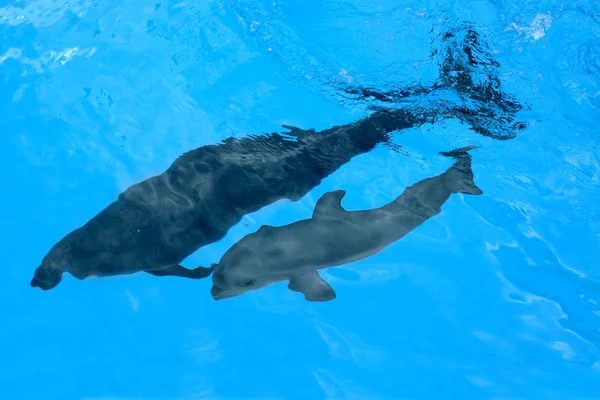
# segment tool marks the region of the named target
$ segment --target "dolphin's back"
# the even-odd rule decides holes
[[[214,242],[222,238],[232,226],[239,222],[243,216],[283,198],[298,200],[319,183],[324,177],[317,168],[312,168],[307,156],[310,150],[305,143],[283,140],[278,134],[262,138],[246,138],[239,140],[231,140],[219,145],[205,146],[187,153],[180,157],[163,174],[150,178],[127,189],[120,197],[139,205],[153,214],[159,223],[167,243],[178,250],[184,258],[203,245]]]
[[[281,199],[299,200],[328,176],[355,156],[369,150],[385,139],[379,130],[371,130],[378,120],[371,118],[368,122],[352,123],[351,128],[341,127],[325,132],[307,132],[296,140],[285,139],[279,133],[238,139],[230,139],[218,145],[204,146],[180,156],[164,173],[134,185],[125,191],[121,197],[139,205],[151,212],[159,222],[166,241],[179,251],[183,258],[204,245],[219,240],[246,214],[254,212]],[[362,131],[366,123],[369,130]]]

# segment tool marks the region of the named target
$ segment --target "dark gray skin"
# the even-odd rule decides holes
[[[391,92],[383,92],[355,86],[347,92],[360,101],[378,100],[384,103],[402,102],[407,98],[425,99],[432,95],[433,101],[403,108],[379,109],[359,121],[319,132],[288,127],[297,140],[290,140],[276,133],[239,139],[229,139],[220,144],[204,146],[182,155],[164,172],[132,186],[86,224],[70,233],[53,246],[35,271],[31,285],[48,291],[59,284],[65,271],[79,279],[145,272],[158,276],[175,276],[201,280],[211,274],[212,268],[187,269],[179,264],[201,247],[219,240],[244,216],[281,199],[299,200],[328,176],[356,156],[367,152],[381,144],[388,144],[392,133],[434,122],[439,118],[458,118],[480,134],[497,139],[511,138],[523,126],[513,121],[521,107],[512,97],[501,92],[496,70],[484,70],[483,75],[489,77],[483,84],[477,83],[471,75],[482,75],[478,65],[498,65],[484,50],[475,32],[467,28],[461,47],[450,46],[440,66],[440,79],[431,87],[418,86]],[[466,102],[454,104],[444,100],[439,93],[453,92]],[[444,40],[454,40],[456,33],[445,35]]]
[[[229,140],[219,145],[204,146],[181,156],[163,173],[131,186],[111,204],[83,226],[68,234],[53,247],[36,270],[30,285],[46,290],[51,289],[59,283],[65,271],[77,278],[102,277],[146,271],[157,276],[176,276],[199,279],[206,277],[213,271],[209,268],[187,269],[179,264],[200,247],[219,240],[246,215],[281,199],[297,201],[333,172],[356,156],[370,151],[377,145],[388,141],[390,133],[434,121],[434,112],[419,109],[416,113],[405,110],[379,110],[358,122],[317,132],[288,127],[298,140],[286,139],[278,134]]]
[[[430,218],[440,213],[441,207],[454,192],[478,195],[483,192],[474,184],[470,157],[467,152],[472,147],[441,154],[458,158],[456,163],[445,172],[435,177],[425,179],[409,187],[394,201],[377,209],[358,211],[347,211],[340,205],[345,193],[342,189],[326,193],[318,200],[312,218],[279,227],[263,226],[258,231],[243,238],[225,253],[213,272],[213,286],[210,292],[215,300],[231,298],[276,282],[287,281],[290,290],[302,293],[308,301],[328,301],[335,298],[336,294],[332,287],[320,277],[317,271],[324,268],[333,267],[364,259],[377,253],[406,235]]]

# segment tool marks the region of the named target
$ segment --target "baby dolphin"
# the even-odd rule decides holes
[[[397,199],[386,205],[373,210],[347,211],[340,205],[346,191],[338,190],[326,193],[317,201],[312,218],[279,227],[263,226],[256,232],[244,237],[226,252],[214,269],[211,293],[215,300],[231,298],[276,282],[287,280],[289,289],[303,294],[308,301],[328,301],[337,297],[334,289],[320,277],[317,270],[342,265],[372,256],[406,235],[430,218],[440,213],[441,207],[453,193],[478,195],[483,193],[474,183],[469,150],[476,148],[472,146],[440,154],[457,159],[454,165],[438,176],[425,179],[407,188]]]

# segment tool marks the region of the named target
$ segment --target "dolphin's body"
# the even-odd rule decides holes
[[[339,190],[326,193],[318,200],[312,218],[281,227],[263,226],[258,231],[243,238],[225,253],[213,272],[213,286],[210,292],[216,300],[237,296],[245,292],[263,287],[274,282],[287,281],[289,289],[303,293],[308,301],[329,301],[336,297],[335,291],[317,274],[319,269],[337,266],[366,258],[375,254],[404,236],[430,218],[440,213],[441,207],[453,193],[482,194],[481,190],[474,184],[470,157],[465,148],[442,154],[457,157],[456,163],[445,172],[435,177],[425,179],[409,187],[394,201],[378,209],[359,211],[347,211],[342,208],[341,201],[346,192]]]
[[[317,132],[288,127],[298,140],[287,139],[278,134],[228,140],[221,144],[204,146],[185,154],[175,161],[165,172],[134,185],[119,195],[118,199],[81,227],[68,234],[53,247],[36,270],[30,285],[50,289],[57,285],[65,271],[80,279],[92,276],[107,276],[147,271],[157,275],[172,275],[193,278],[207,277],[212,270],[205,268],[189,270],[179,265],[183,260],[202,246],[218,241],[244,216],[281,199],[299,200],[325,178],[356,156],[372,150],[376,145],[386,142],[391,132],[417,126],[433,119],[433,114],[426,111],[410,112],[403,110],[380,110],[354,123]]]
[[[494,60],[482,51],[476,39],[467,37],[462,52],[469,55],[478,54],[478,63],[450,51],[441,66],[439,83],[428,89],[421,87],[415,91],[416,103],[401,109],[395,108],[379,109],[359,121],[318,132],[288,127],[297,140],[292,140],[276,133],[239,139],[229,139],[220,144],[204,146],[182,155],[164,172],[132,186],[86,224],[70,233],[53,246],[35,271],[31,286],[52,290],[61,280],[65,271],[80,279],[92,276],[107,276],[145,271],[154,275],[204,278],[211,274],[211,268],[186,269],[179,264],[202,246],[218,241],[244,216],[281,199],[297,201],[327,177],[354,157],[369,151],[379,144],[388,142],[391,133],[433,122],[438,118],[458,118],[483,135],[501,139],[514,136],[514,131],[522,128],[514,123],[515,114],[522,107],[500,91],[499,80],[493,80],[494,84],[479,85],[471,77],[481,60]],[[464,100],[478,105],[473,109],[438,98],[428,103],[420,102],[425,97],[441,91],[454,93]],[[393,103],[394,94],[378,95],[372,88],[358,93],[361,98],[384,98]],[[450,78],[458,72],[460,79]],[[481,108],[493,114],[481,113]],[[501,121],[495,124],[486,121]]]

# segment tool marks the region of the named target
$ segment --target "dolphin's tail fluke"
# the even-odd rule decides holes
[[[451,157],[456,159],[455,164],[444,173],[445,183],[448,188],[454,193],[461,193],[475,195],[479,195],[483,193],[481,189],[476,186],[473,180],[473,173],[471,165],[471,156],[468,151],[478,148],[478,146],[470,146],[446,152],[439,153],[447,157]]]
[[[493,58],[493,53],[484,39],[471,24],[465,23],[440,34],[434,41],[435,45],[432,53],[433,59],[438,59],[439,69],[439,78],[425,84],[421,82],[399,87],[376,88],[359,85],[353,82],[337,84],[338,91],[344,98],[387,108],[389,104],[402,105],[410,105],[406,109],[419,115],[423,114],[419,107],[425,107],[425,115],[429,115],[427,122],[433,122],[437,118],[457,118],[479,134],[499,140],[506,140],[516,137],[519,132],[527,126],[526,121],[520,121],[518,115],[525,107],[514,96],[504,90],[500,72],[500,64]],[[415,111],[412,107],[415,103],[419,105]]]

